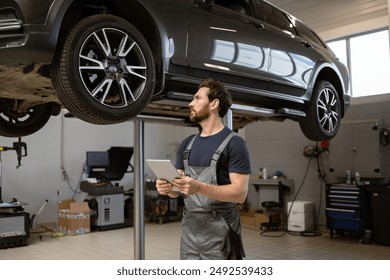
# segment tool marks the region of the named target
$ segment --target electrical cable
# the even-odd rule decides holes
[[[76,188],[77,189],[74,189],[72,188],[70,183],[67,176],[67,179],[68,185],[71,190],[72,190],[73,194],[72,199],[74,199],[75,195],[79,193],[82,193],[82,191],[78,191],[81,182],[85,171],[86,169],[86,161],[85,161],[82,166],[82,168],[80,176],[78,180],[78,182]]]
[[[287,213],[287,222],[289,217],[290,216],[293,205],[295,203],[296,199],[302,188],[307,178],[307,176],[312,158],[313,157],[310,157],[305,172],[302,182],[298,190],[293,198]],[[297,233],[298,232],[289,231],[287,228],[287,233],[295,235],[306,236],[312,236],[309,231],[305,231]],[[318,162],[318,154],[316,157]]]
[[[321,171],[321,169],[319,159],[319,155],[317,155],[316,158],[317,167],[317,171],[319,175],[320,183],[320,194],[319,205],[318,209],[320,210],[321,209],[322,201],[323,187],[323,183],[327,184],[327,182],[325,179],[325,173]],[[309,237],[313,237],[320,236],[323,234],[319,231],[311,230],[313,231],[304,231],[299,234],[302,236]],[[319,218],[320,211],[317,211],[317,215],[314,222],[314,225],[317,225]],[[318,147],[318,141],[317,143],[317,149]]]
[[[82,177],[84,171],[86,167],[86,163],[85,161],[83,165],[81,174],[77,184],[76,189],[73,189],[68,175],[65,168],[64,157],[64,137],[65,133],[64,114],[64,110],[61,110],[61,114],[60,139],[60,162],[62,173],[63,178],[66,182],[69,188],[73,193],[72,199],[73,198],[74,200],[75,195],[78,193],[83,193],[80,191],[78,191]]]
[[[277,235],[271,234],[273,235],[267,234],[271,232],[271,231],[264,231],[260,232],[260,235],[268,237],[281,237],[287,233],[294,235],[298,235],[306,237],[315,237],[323,235],[320,231],[310,231],[296,232],[290,231],[286,228],[281,234]],[[319,209],[321,209],[323,192],[323,183],[325,183],[325,187],[328,183],[325,178],[325,173],[321,171],[319,159],[320,152],[315,156],[316,157],[317,171],[319,175],[320,183],[320,194]],[[296,193],[293,198],[289,208],[287,212],[287,218],[286,216],[287,222],[291,212],[294,203],[302,188],[306,180],[309,169],[311,163],[312,157],[310,157],[305,172],[304,176],[300,185]],[[319,218],[320,211],[318,211],[313,225],[317,225]],[[318,149],[318,141],[316,144],[317,151]],[[274,232],[281,232],[279,231],[273,231]]]
[[[287,222],[292,209],[292,207],[306,180],[308,172],[312,158],[310,157],[306,168],[305,173],[299,188],[298,189],[296,193],[288,210],[286,220],[287,218]],[[282,231],[264,231],[260,232],[260,235],[268,237],[281,237],[287,233],[291,233],[287,230],[287,226],[286,229]],[[264,234],[271,232],[282,232],[282,234],[278,235],[273,235]]]

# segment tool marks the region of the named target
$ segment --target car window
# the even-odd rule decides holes
[[[263,10],[266,22],[278,28],[287,33],[292,34],[296,34],[296,32],[294,26],[288,17],[284,12],[269,4],[270,3],[263,2]]]
[[[237,13],[244,15],[248,15],[250,13],[248,13],[245,1],[241,0],[217,0],[213,2],[215,5],[219,5],[227,8]]]
[[[298,34],[301,38],[310,42],[313,42],[321,46],[326,47],[324,43],[322,41],[313,31],[309,29],[300,22],[299,21],[295,21],[295,26],[297,30]]]

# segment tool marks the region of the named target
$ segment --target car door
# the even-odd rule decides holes
[[[252,1],[196,1],[190,0],[189,30],[188,41],[188,53],[189,75],[201,78],[209,77],[211,72],[215,78],[227,83],[249,86],[253,82],[259,90],[268,88],[268,73],[269,45],[268,34],[263,21],[256,19],[252,16],[253,12],[253,8],[249,5]],[[245,10],[235,11],[230,5],[233,2],[240,3]],[[199,5],[195,2],[210,2],[205,6]],[[230,2],[229,7],[227,2]]]
[[[264,12],[270,35],[270,60],[269,69],[270,85],[269,89],[274,92],[285,93],[291,95],[300,96],[304,94],[307,88],[315,66],[320,57],[319,53],[316,49],[316,44],[302,37],[300,37],[295,27],[299,22],[282,11],[264,1]]]

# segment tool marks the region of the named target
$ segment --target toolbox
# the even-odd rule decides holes
[[[326,210],[327,226],[330,231],[330,236],[332,239],[335,232],[343,233],[345,231],[355,232],[361,234],[363,233],[364,225],[364,216],[362,212],[364,208],[364,197],[362,188],[353,184],[329,184],[326,188]]]

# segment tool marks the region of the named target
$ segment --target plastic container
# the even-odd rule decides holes
[[[258,178],[261,179],[263,178],[263,168],[259,168],[259,171]]]
[[[267,179],[267,170],[264,166],[263,170],[262,174],[263,173],[262,175],[263,179]]]
[[[350,170],[346,170],[346,184],[351,184],[351,174]]]
[[[360,185],[360,176],[359,172],[356,172],[355,175],[355,180],[357,185]]]

